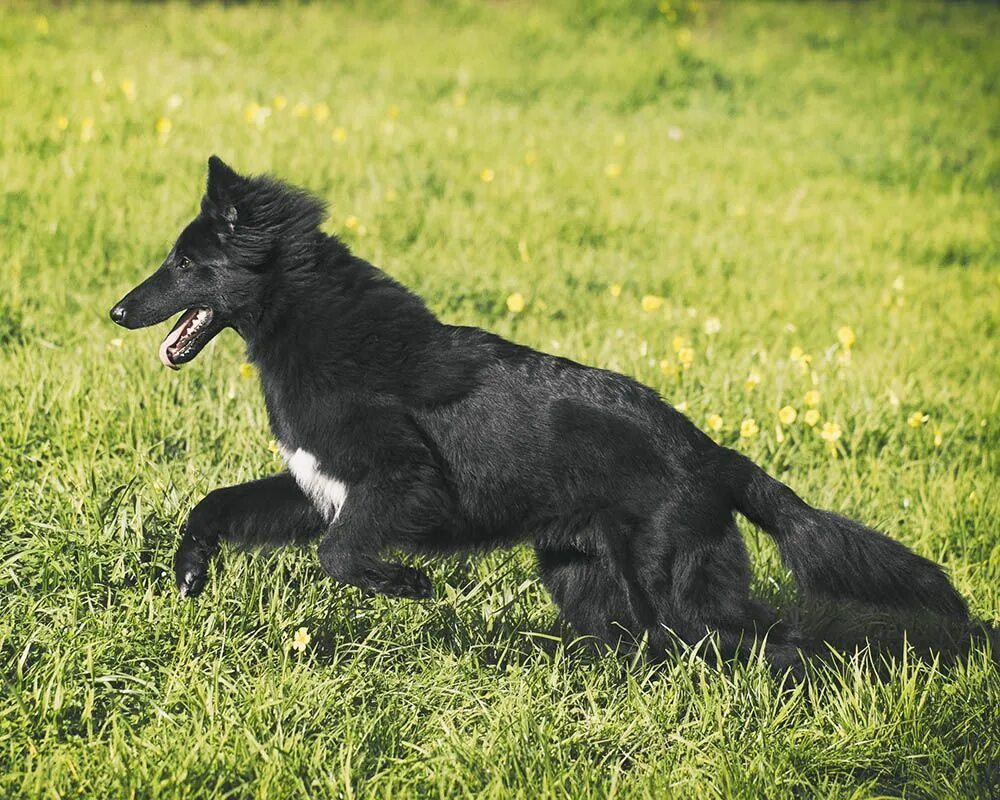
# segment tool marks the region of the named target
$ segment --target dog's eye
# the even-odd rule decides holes
[[[183,256],[178,259],[178,267],[181,269],[187,269],[193,264],[187,256]]]

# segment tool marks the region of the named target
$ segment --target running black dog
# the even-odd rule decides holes
[[[211,492],[190,513],[174,563],[181,594],[197,595],[205,585],[209,561],[222,541],[280,545],[321,536],[318,552],[324,570],[337,581],[407,599],[431,597],[431,583],[423,572],[384,558],[388,550],[441,553],[533,543],[543,583],[575,630],[616,646],[646,638],[650,654],[663,654],[675,636],[690,643],[713,633],[723,656],[744,656],[775,621],[774,612],[750,597],[750,560],[732,516],[736,510],[774,537],[785,562],[805,592],[901,609],[922,608],[965,619],[967,606],[937,565],[874,530],[836,514],[813,508],[742,455],[715,443],[650,389],[626,377],[534,351],[479,329],[442,324],[414,295],[319,229],[326,210],[322,201],[269,177],[243,177],[213,156],[200,213],[183,231],[161,267],[111,309],[112,320],[130,329],[153,325],[188,308],[160,347],[161,361],[172,369],[191,360],[220,331],[230,326],[241,335],[259,372],[272,429],[289,468],[287,473]],[[776,670],[798,660],[794,638],[771,637],[765,655]]]

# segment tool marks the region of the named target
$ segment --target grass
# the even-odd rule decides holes
[[[112,303],[157,264],[197,205],[207,156],[215,151],[244,171],[273,171],[330,199],[330,231],[418,291],[447,321],[485,326],[524,343],[638,376],[702,424],[713,413],[724,419],[716,437],[747,452],[813,502],[873,523],[946,567],[981,619],[1000,618],[1000,358],[1000,203],[997,7],[965,4],[706,4],[694,11],[604,1],[582,10],[524,3],[354,6],[14,5],[0,31],[0,282],[0,664],[0,797],[996,797],[1000,791],[1000,678],[985,644],[951,668],[898,652],[877,679],[861,654],[816,670],[810,680],[783,693],[758,663],[715,672],[693,657],[655,668],[587,656],[546,637],[556,617],[524,551],[430,565],[439,599],[423,605],[365,596],[324,579],[312,553],[226,554],[203,598],[191,603],[177,597],[168,566],[184,514],[209,489],[278,470],[256,381],[242,376],[240,342],[227,333],[180,374],[168,374],[155,359],[161,329],[122,336],[105,317]],[[788,606],[797,598],[772,549],[749,527],[760,595]],[[817,427],[804,423],[806,391],[819,391]],[[778,442],[777,411],[788,404],[798,413]],[[300,626],[313,637],[302,654],[287,647]],[[846,325],[857,335],[848,362],[837,331]],[[684,337],[691,366],[679,369],[674,337]],[[843,431],[832,446],[818,434],[827,422]],[[753,418],[760,432],[740,439],[743,420]],[[526,305],[516,314],[505,303],[517,292]]]

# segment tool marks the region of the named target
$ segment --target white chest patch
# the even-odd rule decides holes
[[[329,523],[338,518],[345,504],[348,492],[348,486],[341,481],[320,471],[318,467],[318,462],[314,455],[300,448],[293,451],[279,443],[279,449],[288,466],[290,472],[303,492]]]

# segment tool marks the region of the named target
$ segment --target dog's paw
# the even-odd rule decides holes
[[[196,597],[201,593],[207,583],[208,573],[208,559],[201,553],[194,549],[189,549],[182,544],[176,553],[174,561],[175,581],[180,593],[181,597]]]
[[[419,600],[429,599],[433,597],[433,590],[430,578],[422,572],[410,567],[400,566],[379,585],[377,590],[381,593],[390,596]]]

